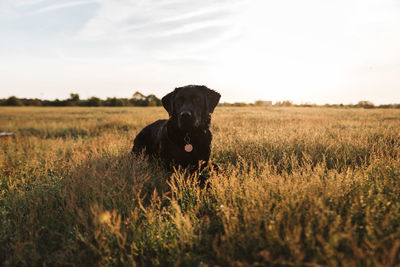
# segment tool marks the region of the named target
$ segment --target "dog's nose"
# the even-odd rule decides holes
[[[187,119],[191,118],[192,115],[190,111],[182,111],[180,114],[181,117]]]

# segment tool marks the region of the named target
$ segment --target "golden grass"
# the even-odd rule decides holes
[[[221,166],[223,171],[210,173],[210,189],[199,189],[195,177],[190,177],[181,170],[171,173],[166,172],[160,165],[143,157],[132,157],[129,153],[135,136],[146,124],[168,116],[162,108],[21,108],[1,107],[0,112],[0,131],[15,132],[15,136],[0,139],[0,265],[38,265],[211,266],[349,266],[392,266],[400,262],[400,110],[303,108],[216,108],[211,127],[214,136],[211,161]]]

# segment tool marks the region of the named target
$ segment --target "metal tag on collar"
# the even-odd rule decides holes
[[[191,152],[193,149],[193,147],[190,143],[190,138],[187,132],[186,135],[184,139],[184,140],[186,143],[185,147],[184,145],[184,150],[187,152]]]

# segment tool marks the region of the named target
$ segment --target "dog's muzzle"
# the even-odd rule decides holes
[[[185,127],[198,127],[199,122],[196,119],[194,115],[191,111],[182,111],[179,115],[179,122],[178,120],[179,126],[180,128]]]
[[[184,120],[191,120],[192,116],[192,113],[189,111],[182,111],[180,114],[181,119]]]

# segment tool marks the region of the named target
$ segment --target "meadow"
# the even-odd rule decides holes
[[[89,108],[85,107],[0,107],[0,132],[15,132],[14,137],[0,137],[0,265],[57,266],[339,266],[394,266],[400,263],[400,110],[264,107],[217,107],[212,118],[211,130],[213,134],[211,161],[221,167],[221,172],[209,171],[209,188],[200,188],[196,181],[196,175],[190,176],[180,169],[170,174],[159,164],[142,156],[133,157],[129,153],[135,136],[144,126],[160,118],[167,118],[167,112],[160,107]]]

